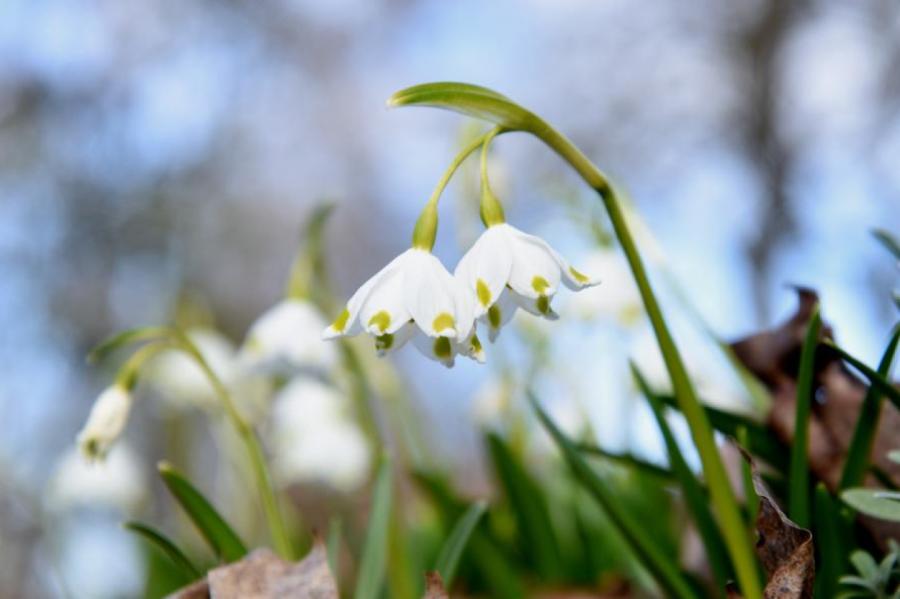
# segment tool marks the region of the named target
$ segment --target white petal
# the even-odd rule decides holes
[[[362,329],[357,319],[360,310],[372,289],[384,275],[394,270],[408,253],[408,251],[396,257],[361,286],[351,297],[345,308],[332,324],[328,326],[322,334],[323,339],[329,339],[344,335],[351,336],[358,334]]]
[[[512,250],[513,260],[509,283],[513,290],[523,296],[531,298],[537,298],[541,296],[552,296],[558,288],[561,275],[560,266],[552,249],[541,239],[524,233],[508,225],[504,225],[509,228],[509,239]]]
[[[486,313],[487,309],[498,300],[509,278],[512,267],[512,256],[507,238],[507,232],[501,224],[488,228],[462,258],[453,273],[476,295],[475,317],[479,317]]]
[[[376,336],[394,333],[408,322],[411,317],[405,305],[404,288],[405,270],[401,267],[384,274],[372,288],[359,313],[359,322],[367,332]]]
[[[426,251],[412,249],[410,261],[405,265],[405,293],[408,309],[419,328],[429,336],[433,337],[442,336],[456,338],[458,334],[457,309],[459,284],[435,256]]]
[[[269,309],[251,326],[240,352],[239,359],[242,366],[251,371],[266,374],[281,374],[288,377],[301,368],[329,369],[337,363],[338,358],[336,349],[333,345],[325,343],[320,337],[320,332],[326,324],[315,305],[305,300],[288,299],[281,302]]]
[[[554,249],[544,242],[544,244],[551,253],[557,262],[563,276],[562,280],[566,287],[571,290],[576,291],[598,285],[600,282],[599,278],[587,274],[573,267]]]
[[[513,298],[513,292],[508,289],[504,289],[497,301],[480,320],[488,327],[488,338],[492,343],[496,340],[502,327],[510,321],[516,312],[518,305]]]
[[[402,347],[417,333],[417,329],[415,325],[412,321],[408,321],[392,334],[388,334],[377,336],[375,340],[376,351],[378,356],[382,357],[394,352]]]
[[[449,368],[454,365],[458,346],[450,339],[446,337],[431,337],[418,330],[412,338],[413,345],[424,355],[431,359],[439,362]]]

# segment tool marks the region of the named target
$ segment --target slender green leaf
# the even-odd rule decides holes
[[[341,540],[343,524],[341,518],[337,516],[333,516],[329,521],[327,541],[327,555],[329,567],[333,576],[336,581],[340,581],[340,554]]]
[[[821,318],[818,304],[814,309],[809,322],[801,354],[797,385],[794,437],[792,442],[788,496],[788,515],[799,527],[808,528],[810,519],[809,498],[809,471],[808,464],[809,422],[812,398],[814,391],[815,359],[821,328]]]
[[[749,459],[741,459],[742,480],[748,525],[748,530],[755,530],[759,506],[759,497],[755,489],[753,482],[753,467]],[[737,440],[741,448],[746,452],[747,442],[747,429],[744,427],[739,427],[737,431]]]
[[[844,557],[845,553],[838,527],[841,520],[832,497],[822,482],[816,486],[813,516],[814,526],[817,535],[815,545],[818,552],[817,569],[819,573],[815,580],[815,598],[828,599],[835,596],[837,588],[838,576],[844,572]]]
[[[900,241],[890,233],[888,231],[881,229],[876,229],[871,232],[875,238],[891,253],[896,260],[900,260]]]
[[[486,88],[465,83],[447,82],[438,82],[414,86],[397,92],[388,100],[388,105],[394,107],[415,105],[436,107],[450,110],[498,124],[509,129],[520,130],[529,129],[537,119],[534,115],[502,95]]]
[[[524,469],[501,438],[495,434],[489,434],[487,438],[490,455],[497,475],[516,514],[516,522],[523,537],[523,549],[530,557],[539,575],[545,580],[552,580],[558,577],[562,570],[561,555],[556,535],[551,522],[546,500],[542,490]]]
[[[708,507],[708,498],[704,490],[685,460],[665,417],[663,403],[651,390],[645,379],[632,362],[630,368],[638,386],[650,405],[667,450],[670,466],[681,486],[684,498],[704,545],[707,558],[717,582],[717,588],[721,590],[720,595],[724,594],[725,587],[733,574],[728,559],[728,552],[718,527]]]
[[[872,449],[877,431],[881,412],[883,395],[878,387],[870,385],[859,411],[853,436],[848,450],[839,488],[841,490],[861,485],[868,467]],[[900,325],[897,325],[885,350],[877,371],[880,376],[885,378],[889,375],[900,337]]]
[[[479,501],[471,506],[459,519],[439,552],[434,569],[440,573],[446,588],[450,589],[462,554],[476,526],[486,511],[488,505],[483,501]]]
[[[144,539],[150,544],[160,550],[176,567],[184,576],[189,581],[195,580],[202,576],[200,572],[177,546],[173,542],[160,532],[148,525],[133,521],[122,523],[126,529],[136,534]]]
[[[613,524],[625,538],[636,555],[668,596],[687,599],[696,596],[682,575],[675,562],[668,556],[661,553],[655,541],[639,522],[634,521],[630,513],[619,504],[614,494],[610,492],[606,485],[582,458],[572,441],[567,438],[540,407],[533,395],[530,400],[538,418],[557,444],[578,480],[603,508]]]
[[[228,562],[239,560],[248,552],[241,539],[213,507],[210,503],[188,480],[171,465],[162,461],[158,466],[159,473],[168,489],[187,514],[216,555],[223,561]]]
[[[526,594],[515,566],[486,526],[479,526],[472,532],[467,553],[470,557],[466,561],[472,564],[490,590],[489,596],[499,599],[519,599]],[[465,512],[466,504],[454,495],[444,480],[422,470],[413,472],[413,478],[419,486],[432,500],[448,522],[456,521]]]
[[[88,363],[97,363],[114,351],[127,345],[141,341],[146,341],[163,338],[169,334],[167,328],[154,326],[155,327],[142,327],[129,329],[113,335],[109,337],[93,348],[89,353],[87,359]]]
[[[613,452],[592,444],[584,443],[580,443],[575,446],[579,451],[590,456],[597,456],[628,468],[632,468],[665,482],[670,482],[677,481],[674,473],[663,467],[646,461],[636,457],[628,453],[623,453]]]
[[[708,406],[703,406],[712,427],[720,433],[727,436],[736,437],[739,429],[743,428],[746,432],[746,441],[742,444],[745,449],[755,456],[763,460],[782,472],[786,472],[788,468],[788,460],[786,456],[786,448],[764,425],[746,416]],[[667,407],[679,409],[675,397],[664,395],[658,395]]]
[[[891,497],[889,492],[863,488],[855,488],[841,492],[841,498],[845,504],[858,511],[873,517],[896,522],[900,522],[900,499]]]
[[[844,360],[864,375],[871,385],[876,386],[894,405],[898,409],[900,409],[900,391],[884,377],[837,345],[827,340],[823,343],[833,350]]]
[[[385,455],[379,468],[374,487],[373,498],[354,597],[356,599],[375,599],[380,596],[385,579],[388,551],[393,482],[391,460]]]

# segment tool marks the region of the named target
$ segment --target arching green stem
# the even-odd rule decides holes
[[[500,128],[495,128],[485,136],[481,153],[481,192],[480,215],[482,220],[486,227],[505,222],[505,215],[502,205],[493,192],[490,186],[488,175],[487,160],[490,144],[496,135],[500,132]]]

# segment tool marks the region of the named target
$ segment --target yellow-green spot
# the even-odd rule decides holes
[[[473,335],[470,341],[470,345],[473,352],[477,354],[481,352],[483,348],[481,342],[477,335]]]
[[[569,272],[576,281],[581,284],[586,284],[590,281],[589,277],[580,272],[576,269],[570,265]]]
[[[550,286],[549,282],[544,278],[540,276],[534,276],[531,283],[533,288],[536,292],[540,294],[544,294],[548,290]]]
[[[455,326],[455,321],[452,315],[443,311],[442,313],[438,314],[434,320],[432,325],[435,332],[439,333],[444,330],[454,328]]]
[[[386,311],[382,310],[372,316],[368,323],[370,327],[377,327],[382,333],[390,326],[391,320],[390,314]]]
[[[338,316],[332,324],[332,328],[340,332],[343,332],[346,326],[350,316],[349,310],[345,308]]]
[[[489,308],[487,312],[488,320],[492,328],[499,328],[501,321],[502,314],[500,308],[495,304]]]
[[[536,306],[539,312],[546,315],[550,312],[550,302],[548,296],[540,296],[536,301]]]
[[[386,351],[390,349],[393,345],[394,341],[394,334],[385,334],[375,338],[375,344],[376,350],[381,351]]]
[[[491,292],[488,286],[485,281],[479,278],[476,283],[476,293],[479,300],[482,305],[486,306],[490,305],[491,299]]]
[[[445,359],[450,357],[452,353],[451,343],[449,339],[445,337],[439,337],[434,341],[433,350],[436,357]]]

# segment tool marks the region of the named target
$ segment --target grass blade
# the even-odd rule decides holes
[[[594,456],[601,457],[609,461],[641,472],[658,479],[663,482],[672,482],[677,480],[673,472],[661,466],[646,461],[636,457],[628,453],[621,453],[613,452],[592,444],[584,443],[578,443],[576,446],[579,451],[590,456]]]
[[[813,516],[817,537],[815,545],[818,552],[817,568],[819,572],[815,580],[815,598],[828,599],[836,596],[838,578],[844,571],[844,556],[846,552],[842,546],[840,533],[838,529],[841,518],[837,511],[834,500],[822,482],[816,486]]]
[[[439,552],[434,569],[440,573],[446,588],[450,588],[463,552],[476,526],[486,511],[488,505],[483,501],[479,501],[471,506],[459,519]]]
[[[543,580],[548,581],[559,577],[562,570],[561,555],[550,517],[544,493],[513,455],[512,451],[498,435],[492,433],[487,436],[490,455],[497,475],[517,517],[516,522],[522,534],[523,540],[523,550],[529,555],[535,569]]]
[[[201,573],[177,546],[169,539],[164,535],[155,529],[147,525],[135,521],[123,522],[123,527],[141,537],[153,546],[160,550],[176,567],[184,576],[189,582],[200,578]]]
[[[390,459],[385,455],[381,462],[374,487],[372,505],[360,565],[354,599],[375,599],[380,596],[386,575],[392,496],[392,472]]]
[[[327,540],[327,548],[328,564],[335,581],[340,581],[340,551],[342,531],[343,526],[341,518],[337,516],[333,516],[329,521]]]
[[[850,354],[846,351],[835,344],[827,340],[823,343],[837,353],[841,358],[865,376],[871,385],[877,387],[894,405],[898,409],[900,409],[900,391],[884,377],[861,361]]]
[[[218,558],[226,562],[232,562],[240,559],[248,552],[241,539],[213,507],[210,503],[189,481],[170,464],[162,461],[158,466],[159,473],[168,489],[187,514]]]
[[[868,469],[870,456],[878,426],[882,405],[883,395],[878,387],[871,384],[860,408],[853,436],[848,451],[840,483],[839,490],[862,485],[864,477]],[[876,372],[882,377],[888,377],[900,338],[900,326],[896,326]]]
[[[885,230],[881,229],[875,229],[871,232],[875,238],[891,253],[896,260],[900,260],[900,242],[892,234]]]
[[[808,528],[810,524],[808,452],[809,436],[809,422],[814,382],[815,357],[821,329],[821,318],[818,304],[814,309],[810,319],[802,348],[797,383],[795,422],[793,442],[791,446],[788,497],[788,515],[800,528]]]
[[[695,597],[694,592],[682,576],[675,562],[660,552],[658,546],[639,523],[634,521],[629,513],[618,504],[614,495],[610,493],[605,484],[582,458],[574,444],[560,430],[540,407],[535,398],[531,396],[530,400],[537,415],[542,424],[555,441],[578,480],[603,508],[612,523],[628,542],[633,551],[668,596],[686,599]]]
[[[708,507],[708,498],[704,490],[685,460],[665,417],[663,403],[650,389],[646,381],[633,363],[629,366],[640,389],[650,405],[658,427],[663,437],[667,452],[671,469],[681,486],[684,498],[704,545],[709,563],[717,583],[717,587],[723,591],[733,573],[730,566],[727,549],[717,525]]]

